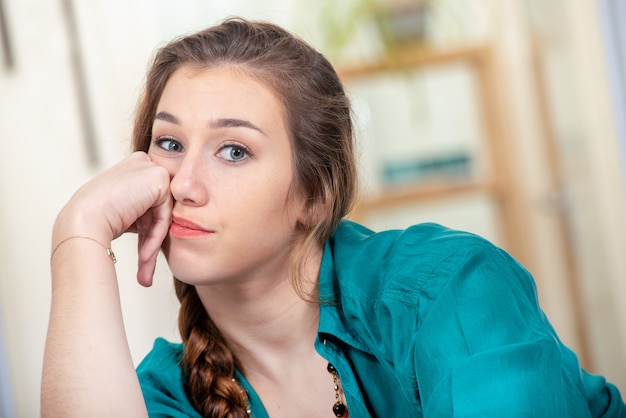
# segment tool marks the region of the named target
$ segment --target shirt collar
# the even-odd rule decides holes
[[[339,270],[335,262],[334,253],[334,242],[331,238],[325,245],[320,269],[319,282],[320,318],[318,330],[318,336],[321,341],[330,340],[337,340],[344,344],[350,345],[362,351],[371,352],[354,331],[348,324],[344,315],[343,304],[345,300],[343,296],[338,274]]]

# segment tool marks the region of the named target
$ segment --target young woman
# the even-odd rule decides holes
[[[59,214],[53,231],[51,259],[53,294],[42,386],[42,416],[267,417],[386,417],[517,416],[624,417],[626,410],[616,387],[580,368],[576,356],[562,344],[538,306],[532,277],[506,253],[476,236],[427,223],[404,230],[376,233],[345,219],[355,198],[356,179],[350,106],[337,75],[326,59],[304,42],[273,24],[231,19],[206,30],[174,41],[156,53],[137,112],[134,134],[134,153],[78,190]],[[153,349],[135,371],[130,355],[121,314],[111,241],[129,230],[139,234],[138,282],[150,286],[158,252],[162,249],[173,274],[180,307],[179,323],[182,345],[157,339]]]

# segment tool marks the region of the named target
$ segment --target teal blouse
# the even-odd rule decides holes
[[[479,237],[433,224],[420,224],[407,229],[375,233],[351,221],[343,221],[325,247],[320,272],[320,319],[318,336],[315,346],[318,352],[335,366],[340,376],[350,417],[626,417],[626,407],[617,388],[600,376],[592,375],[581,369],[576,355],[561,342],[538,304],[534,281],[527,271],[505,252]],[[183,347],[157,338],[153,349],[138,367],[137,372],[151,417],[200,417],[187,400],[179,363]],[[243,375],[237,372],[236,377],[249,393],[253,418],[268,417],[261,401]]]

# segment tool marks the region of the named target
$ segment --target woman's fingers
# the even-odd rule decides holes
[[[135,222],[136,229],[138,234],[138,265],[137,280],[141,285],[148,286],[152,285],[152,279],[156,262],[161,246],[167,235],[171,224],[172,198],[169,192],[163,196],[163,201],[158,201],[154,207],[149,210]]]
[[[121,219],[121,224],[112,231],[118,236],[134,227],[140,232],[145,233],[151,229],[153,222],[169,222],[171,215],[171,196],[169,188],[170,177],[165,169],[153,163],[145,153],[138,152],[133,154],[125,160],[116,179],[118,183],[125,181],[127,190],[122,191],[121,199],[112,201],[114,213],[118,213]],[[149,217],[152,222],[146,222],[144,216],[148,213],[154,213],[158,215]]]

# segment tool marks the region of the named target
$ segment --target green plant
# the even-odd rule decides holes
[[[400,44],[422,42],[425,36],[430,4],[433,0],[390,1],[380,0],[347,0],[340,3],[335,0],[330,0],[325,2],[320,24],[322,32],[325,52],[334,58],[339,57],[345,50],[349,46],[353,48],[360,46],[367,49],[387,53]]]

